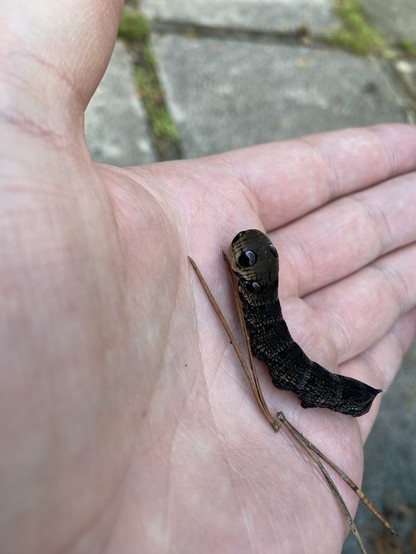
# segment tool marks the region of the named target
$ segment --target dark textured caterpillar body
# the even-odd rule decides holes
[[[305,408],[316,407],[326,408],[356,417],[368,412],[376,395],[381,391],[355,379],[331,373],[319,364],[309,359],[300,347],[293,339],[283,318],[278,295],[278,253],[268,237],[257,229],[239,232],[231,243],[229,256],[232,269],[239,279],[238,288],[253,355],[267,365],[274,385],[278,388],[291,391],[297,394],[301,401],[301,406]]]

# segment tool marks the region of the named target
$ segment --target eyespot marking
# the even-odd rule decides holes
[[[259,283],[255,281],[251,282],[248,282],[246,286],[247,290],[252,293],[257,294],[261,292],[263,288],[263,286]]]
[[[251,250],[246,250],[240,254],[237,260],[237,264],[241,267],[245,267],[244,268],[253,266],[256,262],[258,257],[256,253]]]

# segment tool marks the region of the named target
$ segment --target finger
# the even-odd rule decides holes
[[[282,274],[281,283],[283,292],[287,289],[289,294],[297,293],[302,296],[339,279],[359,269],[384,254],[416,241],[416,172],[403,175],[379,185],[337,200],[318,210],[271,234],[271,238],[282,254],[281,258]]]
[[[355,373],[366,376],[366,383],[379,382],[382,389],[387,390],[399,370],[404,355],[410,346],[416,331],[416,309],[413,309],[408,312],[399,318],[396,322],[380,340],[370,348],[358,356],[351,359],[340,366],[340,372],[345,375],[352,375]],[[370,412],[363,417],[359,418],[359,422],[364,442],[365,441],[374,423],[379,407],[384,395],[377,397]]]
[[[414,277],[416,270],[416,243],[379,258],[372,264],[336,283],[310,295],[306,299],[309,306],[326,315],[323,319],[327,335],[338,353],[338,363],[354,357],[370,348],[382,338],[402,315],[406,313],[416,305],[416,281]],[[384,386],[386,383],[375,383],[375,386]]]
[[[229,153],[224,158],[239,175],[241,179],[254,194],[258,209],[266,231],[270,231],[303,215],[325,204],[329,201],[344,195],[367,187],[397,175],[416,170],[416,128],[398,124],[396,125],[383,125],[360,129],[351,129],[309,136],[301,139],[258,146]]]

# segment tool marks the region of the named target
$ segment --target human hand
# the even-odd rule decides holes
[[[112,50],[122,1],[39,0],[36,5],[24,0],[7,6],[2,62],[1,274],[0,476],[2,552],[146,552],[339,552],[346,530],[344,519],[320,475],[283,430],[276,436],[260,415],[229,344],[188,265],[187,253],[194,257],[234,326],[236,322],[221,252],[239,230],[255,227],[266,230],[279,249],[281,302],[291,332],[312,359],[378,387],[387,389],[415,332],[415,162],[416,130],[396,125],[332,133],[250,148],[208,158],[124,169],[92,164],[83,138],[82,113],[100,79]],[[358,482],[362,472],[362,444],[376,416],[378,399],[370,413],[358,420],[325,410],[302,410],[296,396],[273,388],[265,371],[259,373],[270,409],[283,410],[289,420]],[[357,501],[341,486],[351,510]]]

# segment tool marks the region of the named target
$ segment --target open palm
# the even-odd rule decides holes
[[[82,111],[96,86],[111,52],[121,1],[85,3],[78,0],[42,3],[46,17],[38,21],[35,37],[20,20],[18,49],[11,33],[4,40],[9,55],[2,60],[3,113],[1,195],[1,285],[0,476],[2,552],[107,552],[111,553],[152,552],[339,552],[347,529],[343,516],[318,472],[284,430],[275,435],[260,414],[234,354],[188,264],[187,253],[195,258],[232,325],[238,328],[221,252],[239,230],[251,228],[266,230],[278,248],[281,261],[281,301],[291,333],[309,355],[324,366],[386,390],[415,331],[416,269],[416,130],[405,126],[387,126],[307,137],[297,141],[265,145],[198,160],[165,163],[126,169],[92,164],[82,134]],[[362,472],[362,446],[376,415],[378,399],[370,413],[358,420],[325,410],[303,410],[296,396],[274,389],[263,367],[258,369],[270,411],[283,410],[289,420],[358,482]],[[54,33],[56,22],[70,20],[71,29],[57,39]],[[23,0],[10,13],[36,9]],[[352,511],[357,501],[340,485]],[[88,22],[94,21],[94,33],[85,32]]]

